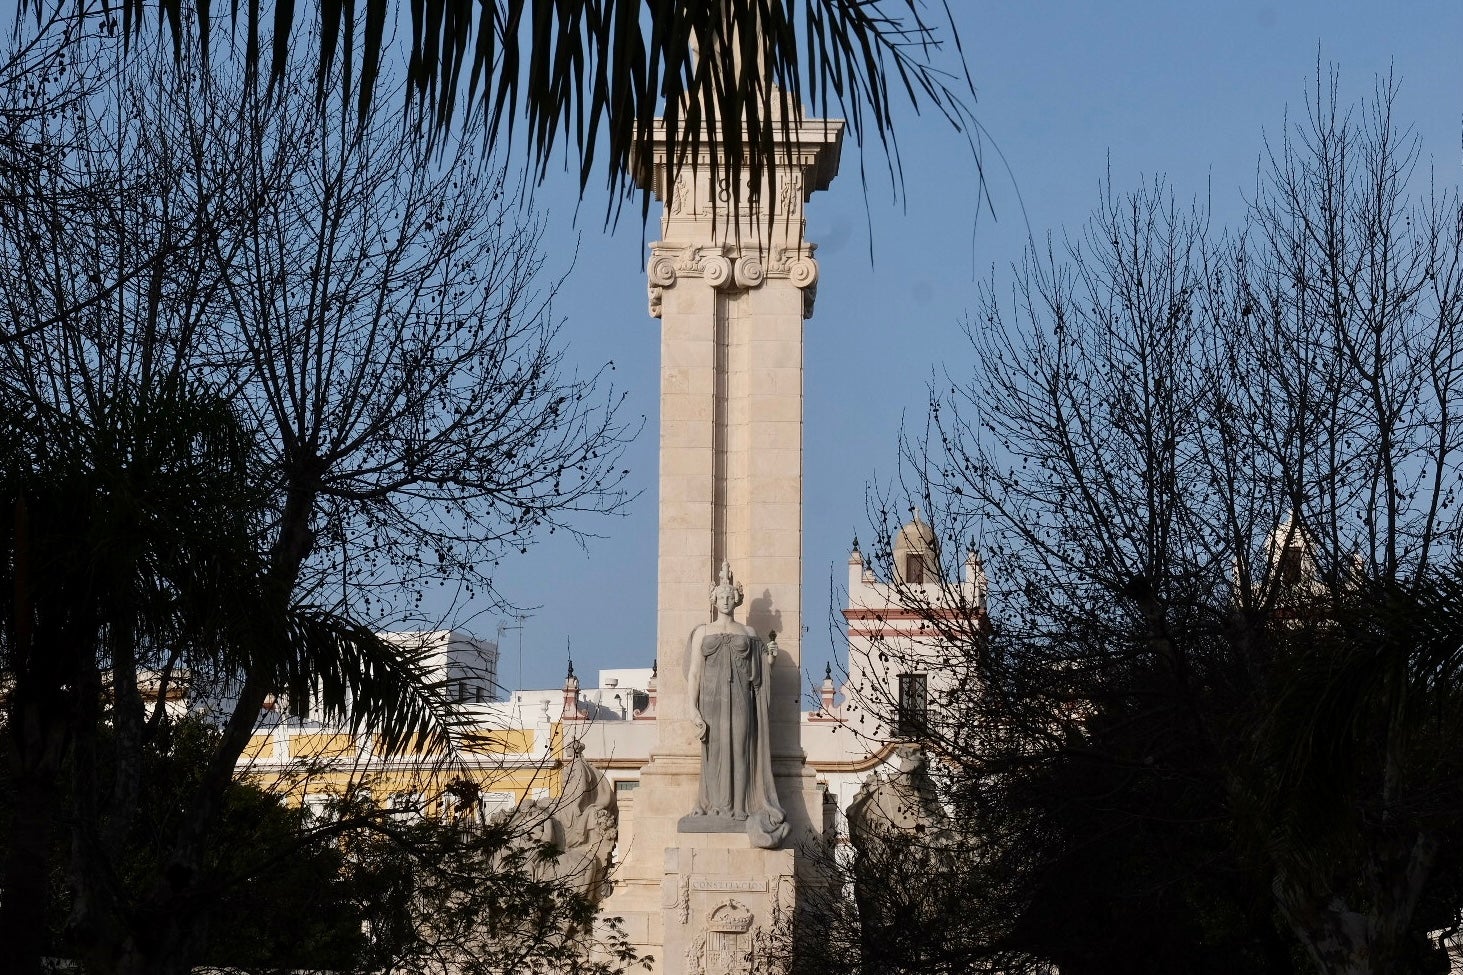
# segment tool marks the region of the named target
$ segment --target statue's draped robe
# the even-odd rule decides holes
[[[770,683],[764,643],[748,633],[704,633],[698,652],[703,656],[699,687],[699,709],[708,729],[703,745],[700,790],[693,815],[722,818],[742,822],[755,847],[774,848],[785,836],[788,830],[777,796],[771,768],[768,711]]]

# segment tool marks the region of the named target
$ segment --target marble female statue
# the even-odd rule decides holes
[[[688,641],[688,690],[694,727],[701,742],[702,762],[699,792],[694,809],[678,824],[681,832],[747,832],[754,847],[775,848],[787,836],[788,826],[776,793],[771,767],[770,727],[768,719],[772,663],[776,655],[775,637],[765,644],[750,627],[735,620],[734,612],[744,599],[742,585],[735,583],[728,563],[723,563],[718,583],[710,590],[716,620],[695,627]]]

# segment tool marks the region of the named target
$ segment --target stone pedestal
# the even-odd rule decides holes
[[[784,957],[796,900],[795,855],[793,850],[739,850],[684,846],[667,848],[661,888],[664,941],[661,971],[667,975],[772,975]]]

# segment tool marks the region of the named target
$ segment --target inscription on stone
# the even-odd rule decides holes
[[[701,878],[691,878],[691,889],[699,891],[713,891],[717,892],[736,891],[740,892],[753,891],[768,891],[768,883],[765,879],[759,880],[728,880]]]

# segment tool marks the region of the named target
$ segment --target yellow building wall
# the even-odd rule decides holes
[[[338,796],[365,790],[375,802],[386,805],[394,795],[410,794],[419,798],[427,814],[444,814],[451,798],[447,793],[447,785],[467,778],[483,793],[505,794],[520,802],[536,794],[557,795],[562,786],[563,737],[556,725],[539,759],[529,758],[539,743],[534,729],[499,729],[480,731],[464,739],[453,754],[409,750],[389,757],[380,756],[380,738],[369,739],[340,732],[299,731],[286,733],[286,748],[275,758],[279,731],[254,735],[240,760],[239,775],[257,785],[286,797],[293,804],[302,804],[308,796]]]

